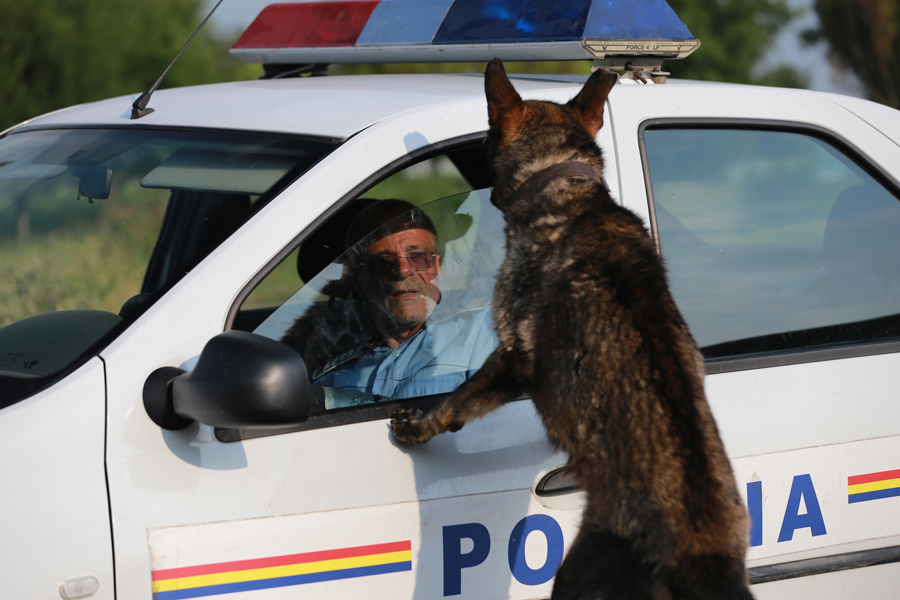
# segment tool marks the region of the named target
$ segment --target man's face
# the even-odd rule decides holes
[[[440,270],[440,256],[436,254],[436,240],[433,234],[423,229],[409,229],[388,235],[370,244],[367,249],[362,275],[367,299],[386,312],[399,332],[418,330],[430,315],[440,297],[438,277]]]

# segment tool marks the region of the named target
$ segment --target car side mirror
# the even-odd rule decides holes
[[[163,367],[150,374],[143,387],[143,402],[148,415],[161,428],[171,430],[183,429],[195,421],[221,428],[280,427],[300,424],[309,418],[312,402],[305,363],[295,350],[279,342],[255,334],[234,330],[214,336],[205,346],[194,369],[188,372],[174,367]]]

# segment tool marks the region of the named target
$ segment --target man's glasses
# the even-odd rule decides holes
[[[362,265],[370,268],[380,275],[392,273],[399,269],[399,259],[404,258],[408,261],[410,267],[416,271],[428,271],[434,267],[438,254],[431,252],[414,251],[403,255],[398,255],[387,253],[382,253],[368,256]]]

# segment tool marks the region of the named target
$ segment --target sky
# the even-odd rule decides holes
[[[809,78],[810,88],[819,91],[839,93],[862,97],[861,85],[851,76],[841,76],[834,71],[829,63],[824,42],[812,48],[804,46],[800,39],[800,31],[816,27],[818,21],[812,9],[813,0],[788,0],[789,4],[804,14],[783,30],[763,60],[763,66],[774,66],[785,63],[791,64]],[[271,0],[224,0],[210,20],[210,25],[223,32],[239,32],[246,28],[266,5],[274,2]],[[204,0],[205,4],[210,8],[219,0]],[[277,0],[281,2],[304,1],[306,0]]]

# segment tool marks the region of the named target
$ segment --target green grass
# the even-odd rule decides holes
[[[395,175],[374,186],[365,193],[362,197],[381,199],[389,199],[393,198],[405,200],[417,206],[439,199],[471,190],[472,188],[456,170],[449,161],[442,156],[443,162],[427,161]]]
[[[297,259],[298,249],[293,252],[285,259],[255,288],[242,305],[242,309],[249,309],[279,306],[289,299],[294,293],[304,285],[299,276],[297,269]]]
[[[135,268],[134,254],[129,252],[120,241],[95,235],[71,233],[35,236],[22,244],[11,244],[7,242],[0,244],[0,252],[9,262],[0,267],[0,298],[4,299],[0,306],[0,327],[29,316],[55,311],[78,309],[97,309],[117,313],[125,299],[139,291],[144,271]]]
[[[94,222],[86,222],[48,232],[33,233],[21,241],[9,235],[0,239],[0,327],[31,316],[60,310],[93,309],[117,313],[126,300],[139,292],[162,218],[163,204],[149,207],[123,203],[118,205],[107,205],[99,211]]]

